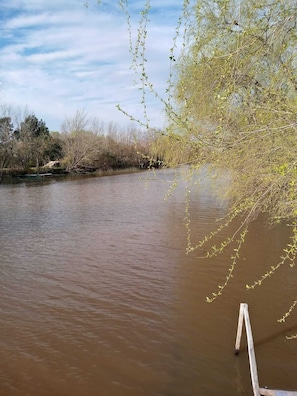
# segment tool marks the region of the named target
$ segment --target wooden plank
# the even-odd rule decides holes
[[[260,388],[260,392],[261,396],[297,396],[297,392],[293,391],[275,390],[273,390],[265,388]]]
[[[239,352],[241,339],[243,326],[244,312],[244,303],[241,303],[240,305],[238,323],[237,332],[235,346],[235,353],[238,354]]]
[[[248,309],[248,305],[247,304],[243,304],[243,311],[244,315],[246,332],[248,344],[248,351],[250,367],[250,372],[253,390],[255,396],[260,396],[259,384],[258,377],[256,360],[255,355],[253,338],[252,333],[251,326]]]
[[[235,347],[235,353],[238,353],[240,348],[240,342],[242,334],[243,324],[243,320],[244,318],[248,345],[248,352],[250,368],[250,372],[252,385],[254,396],[261,396],[260,391],[258,378],[256,360],[255,356],[253,339],[250,321],[248,310],[248,305],[245,303],[241,303],[240,305],[238,325],[237,332]]]

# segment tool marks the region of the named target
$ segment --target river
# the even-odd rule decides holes
[[[252,226],[230,283],[221,297],[209,305],[205,300],[225,279],[230,263],[230,250],[217,258],[203,259],[199,251],[186,256],[185,201],[185,184],[181,182],[173,194],[168,194],[175,176],[172,170],[61,181],[0,186],[0,272],[0,395],[7,396],[198,396],[252,395],[245,339],[241,339],[243,347],[238,357],[233,354],[240,302],[248,302],[254,337],[260,385],[280,389],[296,389],[297,341],[286,339],[286,334],[297,334],[296,312],[283,325],[277,322],[296,297],[296,271],[287,265],[253,291],[247,291],[245,285],[254,281],[272,265],[276,264],[289,234],[289,227],[283,224],[270,229],[261,218]],[[226,208],[213,196],[216,180],[207,180],[193,189],[191,196],[191,224],[193,244],[215,227],[217,219],[223,216]]]

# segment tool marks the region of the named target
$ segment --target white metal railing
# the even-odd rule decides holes
[[[254,345],[252,332],[248,309],[248,304],[244,303],[241,303],[240,306],[237,331],[235,346],[235,353],[238,354],[239,352],[243,326],[243,322],[245,322],[245,326],[247,339],[247,344],[249,360],[251,380],[252,384],[253,392],[254,396],[297,396],[297,392],[293,391],[272,390],[265,388],[260,388],[259,384],[257,368],[256,360],[255,355]]]

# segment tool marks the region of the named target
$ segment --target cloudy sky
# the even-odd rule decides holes
[[[85,0],[1,0],[0,5],[1,30],[0,39],[0,82],[1,86],[0,97],[1,104],[8,105],[23,109],[27,106],[29,111],[45,121],[50,130],[59,130],[66,117],[72,117],[77,109],[83,110],[91,117],[96,117],[105,123],[114,122],[119,125],[128,125],[132,122],[116,108],[117,104],[137,118],[143,119],[143,114],[139,84],[132,83],[135,78],[131,65],[131,55],[129,51],[129,40],[126,17],[120,10],[117,0],[105,0],[99,8],[96,0],[89,0],[89,7],[84,7]],[[182,0],[151,0],[150,22],[148,28],[146,54],[148,75],[155,88],[162,96],[165,91],[168,74],[170,50],[178,18],[181,14]],[[148,112],[152,127],[162,127],[164,123],[164,115],[161,103],[148,95]],[[137,23],[140,19],[145,0],[129,0],[133,39],[137,34]]]

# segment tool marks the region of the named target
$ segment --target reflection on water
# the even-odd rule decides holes
[[[176,192],[165,201],[164,198],[174,176],[173,171],[159,171],[156,177],[149,173],[147,177],[134,174],[38,185],[1,186],[0,191],[0,223],[1,269],[0,288],[1,326],[0,395],[56,395],[101,395],[170,396],[251,394],[247,356],[245,351],[237,357],[233,355],[239,302],[249,302],[261,385],[279,388],[297,388],[295,373],[296,357],[296,343],[285,340],[286,330],[295,331],[293,318],[282,327],[276,320],[290,304],[291,291],[297,289],[293,270],[283,270],[253,292],[245,292],[245,284],[252,281],[268,267],[275,264],[288,235],[288,228],[280,226],[268,231],[262,221],[257,222],[249,233],[242,259],[224,296],[212,304],[205,304],[205,298],[224,280],[230,259],[230,252],[214,260],[199,259],[195,252],[191,255],[185,255],[186,240],[184,220],[184,184],[180,185]],[[224,210],[212,195],[210,185],[206,182],[191,195],[192,230],[194,240],[211,230],[216,220],[224,214]]]

